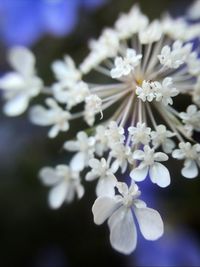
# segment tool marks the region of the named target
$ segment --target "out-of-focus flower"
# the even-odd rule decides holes
[[[189,9],[187,13],[188,17],[193,20],[196,20],[200,19],[200,0],[196,0],[196,2],[195,0]]]
[[[0,37],[6,44],[11,45],[29,45],[36,41],[40,37],[45,33],[49,33],[56,36],[62,36],[67,34],[71,32],[75,26],[77,21],[80,9],[91,10],[99,6],[106,1],[102,0],[8,0],[4,1],[0,1],[0,14],[1,18],[0,23]]]

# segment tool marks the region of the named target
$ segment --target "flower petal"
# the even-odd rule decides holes
[[[64,182],[61,183],[51,189],[49,193],[48,200],[49,204],[51,208],[56,209],[60,207],[63,203],[65,200],[65,199],[67,192],[67,184]]]
[[[146,177],[148,173],[148,167],[143,167],[145,168],[136,168],[131,171],[130,176],[134,181],[138,182],[143,181]]]
[[[43,184],[48,186],[53,185],[60,181],[60,177],[58,176],[53,168],[49,167],[45,167],[41,169],[39,173],[39,176]]]
[[[153,164],[154,165],[150,167],[150,171],[149,172],[150,178],[152,182],[157,184],[158,186],[163,187],[163,188],[168,186],[170,184],[171,178],[170,180],[170,175],[168,169],[162,164],[157,162]]]
[[[83,170],[85,166],[85,154],[81,152],[79,152],[75,154],[72,159],[70,163],[70,167],[71,167],[73,171],[78,171],[78,172]]]
[[[105,196],[101,196],[96,199],[92,207],[93,217],[94,215],[94,220],[95,224],[99,225],[103,223],[106,219],[112,215],[112,214],[121,204],[122,203],[118,202],[113,198]]]
[[[190,179],[195,178],[198,174],[198,168],[196,162],[193,160],[187,159],[186,161],[185,159],[184,166],[181,171],[181,174],[185,177]]]
[[[137,208],[135,207],[134,209],[135,213],[142,235],[148,240],[155,240],[159,238],[163,235],[164,229],[164,227],[162,219],[160,215],[156,210],[149,208]]]
[[[113,248],[120,252],[124,254],[129,254],[136,248],[137,240],[137,235],[135,223],[133,217],[131,210],[126,208],[127,207],[122,206],[113,213],[109,220],[110,236],[110,241]]]
[[[8,116],[16,116],[20,115],[27,109],[29,102],[29,98],[24,94],[19,94],[17,95],[11,99],[4,105],[3,109],[4,113]]]
[[[13,68],[23,75],[25,76],[29,76],[33,75],[34,72],[35,58],[31,51],[24,47],[22,47],[18,46],[11,49],[10,49],[8,57],[9,57],[10,64],[11,64]]]
[[[52,124],[53,123],[52,120],[52,114],[51,112],[47,112],[49,111],[43,107],[39,105],[35,105],[37,106],[32,107],[30,111],[30,119],[32,123],[43,126],[47,126]]]
[[[116,180],[114,176],[108,176],[106,177],[100,178],[97,184],[96,188],[96,192],[97,196],[110,196],[110,197],[114,196],[115,192],[114,186],[115,188],[116,184]]]

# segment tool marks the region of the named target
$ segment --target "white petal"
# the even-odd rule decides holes
[[[155,183],[161,187],[166,187],[170,184],[171,178],[170,180],[170,175],[168,169],[162,164],[157,162],[152,166],[151,165],[150,170],[149,172],[150,178],[153,183]]]
[[[155,240],[159,238],[163,235],[164,229],[164,227],[162,219],[160,215],[156,210],[148,208],[134,208],[135,213],[141,232],[145,238],[145,239],[150,240]]]
[[[135,223],[133,217],[131,210],[126,208],[123,205],[122,207],[115,211],[109,220],[110,236],[110,241],[113,248],[120,252],[124,254],[130,254],[136,247],[137,239],[137,235]]]
[[[119,162],[120,161],[116,160],[112,163],[111,168],[112,172],[115,173],[116,173],[119,168]],[[122,173],[123,173],[123,172],[122,171]]]
[[[35,58],[31,51],[24,47],[13,47],[9,52],[9,56],[8,54],[9,61],[13,68],[25,76],[29,76],[33,75],[34,72]]]
[[[79,152],[75,154],[72,159],[70,163],[70,168],[71,166],[72,170],[77,171],[78,171],[78,172],[83,170],[85,166],[85,154],[81,152]]]
[[[68,141],[64,143],[64,148],[69,151],[78,151],[79,149],[78,142],[76,141]]]
[[[91,171],[87,173],[85,179],[87,181],[92,181],[98,178],[99,175],[92,171]]]
[[[154,154],[154,160],[157,161],[167,161],[168,160],[168,156],[164,153],[162,152],[158,152]]]
[[[143,167],[145,168],[136,168],[131,171],[130,176],[133,180],[138,182],[143,181],[146,177],[148,173],[148,167]]]
[[[55,125],[51,127],[48,133],[48,137],[51,138],[55,138],[58,134],[60,130],[59,126],[57,125]]]
[[[29,99],[26,95],[22,94],[18,94],[20,95],[17,95],[11,99],[4,105],[3,109],[4,113],[8,116],[17,116],[22,114],[27,108],[29,103]]]
[[[81,199],[83,196],[85,192],[85,190],[83,186],[84,185],[79,184],[76,186],[76,190],[78,198]]]
[[[135,150],[137,151],[134,151],[133,155],[133,159],[142,160],[144,159],[144,151],[140,150]]]
[[[60,182],[60,177],[57,175],[56,174],[55,170],[53,168],[49,167],[45,167],[41,169],[39,173],[39,176],[43,184],[48,186],[51,185],[56,184],[59,180]]]
[[[195,178],[198,174],[198,168],[196,162],[193,160],[188,160],[190,159],[186,160],[185,160],[183,169],[181,171],[182,175],[187,178],[192,179],[190,178]]]
[[[96,192],[97,196],[110,196],[110,197],[114,196],[115,192],[114,188],[116,184],[116,180],[113,176],[110,176],[106,177],[100,178],[97,184],[96,188]]]
[[[118,202],[113,198],[108,197],[104,196],[105,197],[98,197],[95,201],[92,207],[93,217],[94,215],[94,220],[95,224],[99,225],[103,223],[107,218],[111,216],[111,215],[121,204]]]
[[[22,76],[17,73],[13,72],[11,72],[3,76],[0,80],[0,88],[4,90],[11,90],[16,91],[21,89],[21,90],[25,88],[27,86]]]
[[[39,105],[37,105],[32,108],[31,107],[30,114],[30,119],[32,123],[43,126],[47,126],[52,124],[52,118],[51,114],[53,113],[49,113],[48,110],[43,107]]]
[[[48,200],[49,204],[51,208],[56,209],[60,207],[63,203],[65,199],[67,191],[67,184],[64,182],[61,183],[51,189],[49,193]]]

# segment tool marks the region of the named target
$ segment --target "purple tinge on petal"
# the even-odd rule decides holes
[[[138,242],[138,246],[134,254],[136,266],[160,266],[158,267],[166,266],[170,267],[181,266],[200,266],[200,246],[192,233],[186,230],[188,229],[177,230],[177,229],[172,232],[166,232],[164,236],[160,239],[154,242],[148,242],[141,238]]]
[[[60,36],[67,34],[72,31],[77,21],[78,11],[78,1],[76,0],[70,1],[72,0],[58,0],[52,1],[48,0],[42,2],[41,5],[41,16],[43,21],[44,27],[45,28],[47,32],[52,33],[55,35]]]

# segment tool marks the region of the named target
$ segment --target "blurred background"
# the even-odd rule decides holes
[[[125,257],[114,251],[110,246],[107,225],[97,227],[93,222],[91,207],[95,199],[94,190],[94,184],[87,184],[86,193],[83,199],[55,211],[48,209],[47,198],[48,189],[43,187],[38,180],[38,170],[43,166],[67,162],[66,154],[61,149],[64,141],[68,138],[72,137],[77,127],[76,124],[70,136],[61,134],[56,140],[47,140],[47,130],[30,124],[26,114],[17,118],[7,118],[1,112],[0,117],[0,267],[56,267],[105,266],[114,267],[121,266],[125,267],[142,266],[200,266],[200,214],[199,210],[200,196],[200,179],[188,180],[181,177],[177,163],[171,166],[172,186],[168,189],[159,189],[155,186],[148,183],[142,185],[143,194],[151,207],[159,210],[164,220],[166,227],[164,236],[157,242],[144,241],[139,232],[138,246],[134,254]],[[129,0],[0,0],[0,76],[9,69],[6,60],[6,52],[9,47],[20,44],[30,47],[36,53],[38,74],[49,85],[53,80],[49,64],[55,59],[62,58],[65,53],[69,54],[79,63],[87,52],[87,43],[90,38],[97,37],[105,26],[112,26],[119,13],[127,11],[137,1]],[[192,1],[176,0],[149,1],[140,0],[139,3],[142,9],[151,19],[158,17],[168,9],[174,16],[183,14]]]

